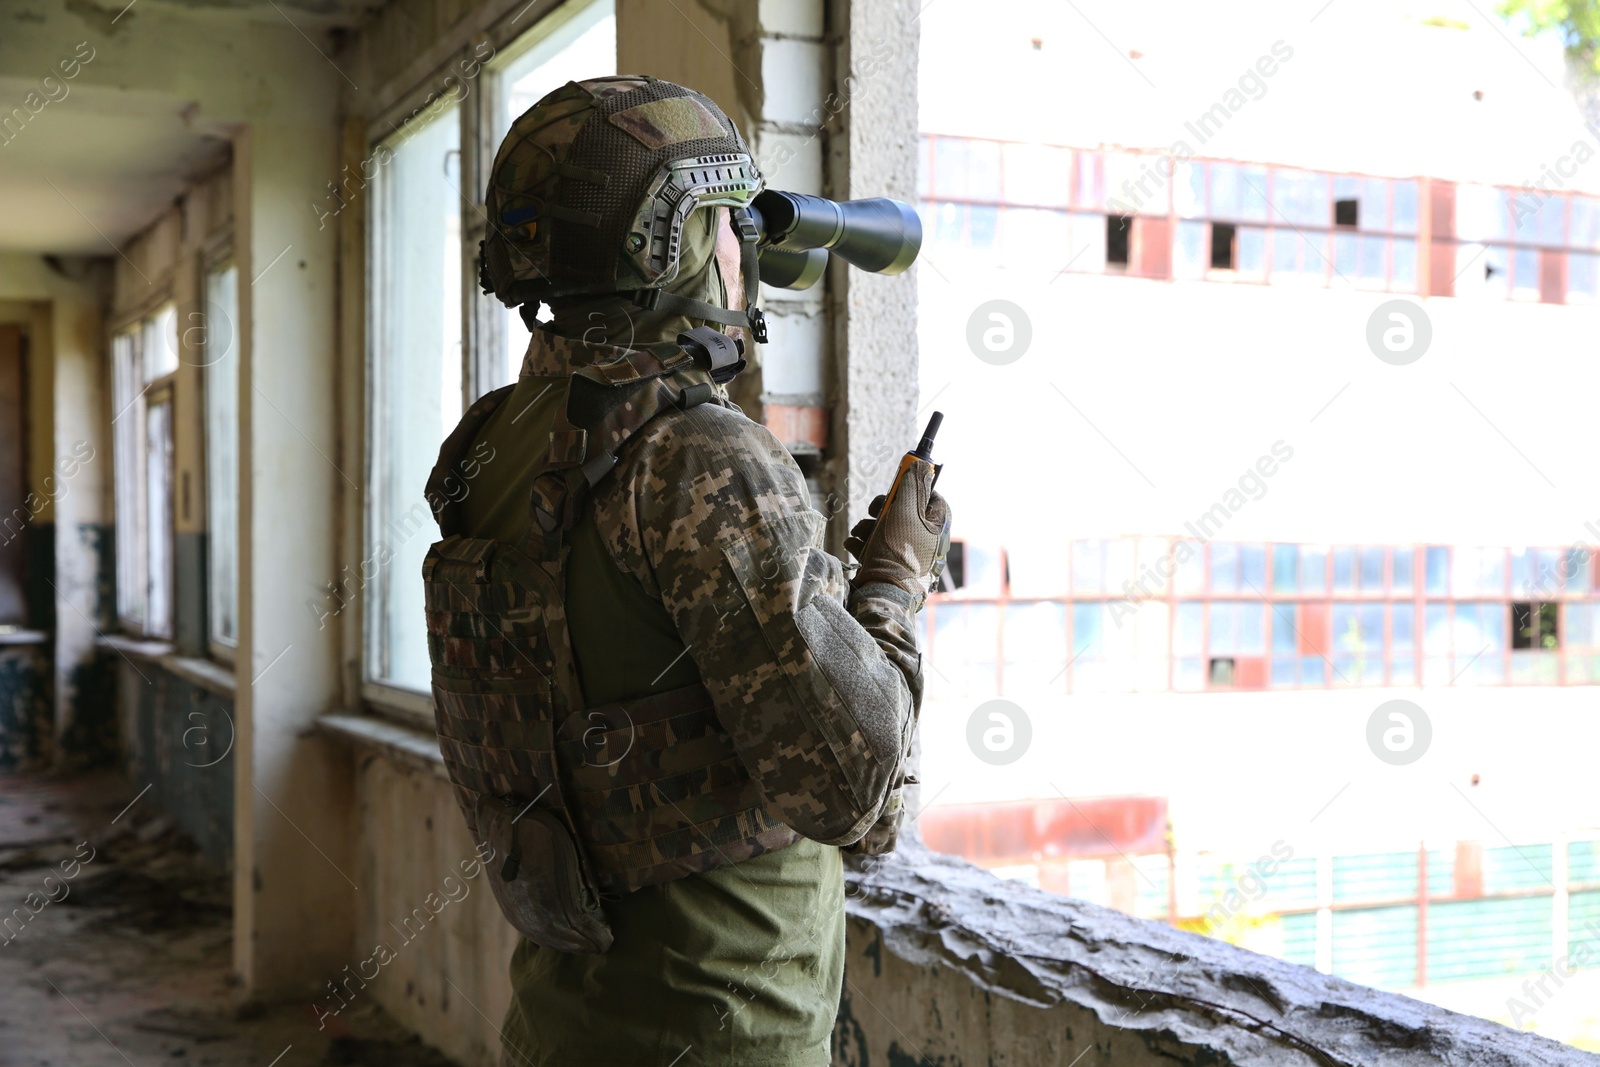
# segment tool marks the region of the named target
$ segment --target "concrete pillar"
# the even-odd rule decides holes
[[[833,127],[830,105],[834,54],[827,44],[824,0],[762,0],[758,3],[709,0],[672,5],[638,0],[619,0],[617,7],[619,70],[626,73],[647,73],[694,88],[715,100],[740,128],[771,188],[823,194],[825,145]],[[828,445],[827,390],[828,337],[824,309],[824,285],[803,293],[762,287],[759,301],[768,316],[771,339],[729,389],[749,417],[765,423],[809,469]]]
[[[55,470],[64,490],[55,496],[54,678],[56,758],[58,766],[71,757],[77,735],[102,732],[78,720],[83,716],[97,720],[108,717],[113,678],[98,662],[96,640],[113,619],[114,603],[111,489],[112,460],[110,399],[106,389],[106,345],[98,291],[87,285],[84,292],[59,294],[50,304],[49,329],[55,417],[53,447]]]
[[[835,359],[832,370],[832,437],[826,474],[828,488],[847,503],[835,511],[830,536],[839,545],[851,524],[864,515],[871,498],[885,490],[901,455],[914,446],[918,430],[917,288],[914,267],[903,276],[885,277],[842,268],[832,271],[830,293]],[[845,98],[834,120],[840,127],[829,139],[828,180],[830,195],[837,199],[885,196],[916,202],[918,125],[917,64],[920,33],[918,5],[907,0],[832,0],[830,14],[838,49],[836,87]]]
[[[254,122],[235,139],[235,245],[240,274],[240,638],[236,662],[238,761],[235,772],[235,965],[251,994],[262,998],[319,991],[350,959],[354,897],[350,766],[347,754],[308,731],[316,716],[339,706],[338,646],[304,607],[303,589],[310,577],[332,573],[341,494],[359,492],[361,472],[336,469],[338,446],[336,370],[336,228],[322,229],[305,206],[337,171],[336,75],[330,70],[317,88],[328,102],[326,113],[292,122]]]
[[[68,755],[63,740],[79,731],[79,713],[88,704],[100,710],[108,724],[112,677],[97,677],[95,642],[112,615],[110,508],[111,447],[109,402],[103,387],[104,343],[101,310],[105,280],[103,263],[70,256],[61,269],[72,277],[53,271],[40,256],[27,253],[0,254],[0,320],[25,324],[29,336],[30,420],[29,488],[44,504],[30,521],[31,553],[37,569],[28,586],[38,624],[52,632],[53,737],[42,739],[57,763]]]

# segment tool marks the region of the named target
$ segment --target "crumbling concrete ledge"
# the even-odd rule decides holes
[[[1371,988],[1092,904],[1041,892],[913,843],[847,873],[847,909],[851,920],[844,997],[834,1037],[834,1063],[846,1067],[1003,1067],[1042,1064],[1132,1067],[1145,1064],[1241,1065],[1509,1067],[1600,1064],[1600,1058],[1535,1035]]]

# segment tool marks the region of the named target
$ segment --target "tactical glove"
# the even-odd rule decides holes
[[[931,464],[921,464],[909,471],[887,514],[883,513],[886,496],[877,496],[868,507],[869,517],[854,525],[844,547],[861,562],[850,584],[857,590],[874,583],[893,584],[913,597],[913,610],[919,610],[944,568],[950,541],[950,509],[945,499],[932,488],[937,469]]]

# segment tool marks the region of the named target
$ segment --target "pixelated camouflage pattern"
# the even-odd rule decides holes
[[[596,524],[614,559],[667,607],[714,701],[718,718],[772,814],[805,836],[830,844],[850,844],[874,826],[903,775],[921,690],[914,613],[906,596],[886,587],[866,587],[848,603],[859,625],[844,614],[849,592],[840,562],[822,549],[824,518],[811,508],[802,473],[771,432],[719,404],[660,414],[627,444],[613,473],[592,492]],[[851,667],[867,673],[876,687],[868,696],[838,683]]]
[[[441,752],[472,833],[478,794],[516,798],[557,814],[576,839],[588,876],[605,893],[623,892],[738,861],[793,843],[796,832],[769,812],[702,685],[595,709],[585,708],[566,627],[563,535],[575,522],[587,490],[575,471],[548,470],[534,479],[529,530],[519,544],[458,535],[458,508],[434,491],[510,391],[507,387],[477,401],[446,441],[428,487],[445,537],[431,548],[423,566],[435,710]],[[613,399],[590,427],[552,432],[550,448],[569,462],[580,461],[586,436],[621,445],[658,411],[673,405],[685,386],[709,382],[709,375],[675,346],[640,351],[576,345],[540,332],[552,350],[528,359],[549,362],[562,358]]]

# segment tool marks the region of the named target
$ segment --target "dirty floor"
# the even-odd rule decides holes
[[[307,1005],[247,1003],[231,972],[230,878],[210,865],[155,807],[114,774],[102,772],[70,778],[41,775],[0,775],[0,1067],[153,1067],[158,1064],[189,1064],[195,1067],[334,1067],[347,1064],[392,1067],[451,1067],[450,1061],[405,1033],[375,1008],[343,1014],[340,1034],[318,1031]]]

